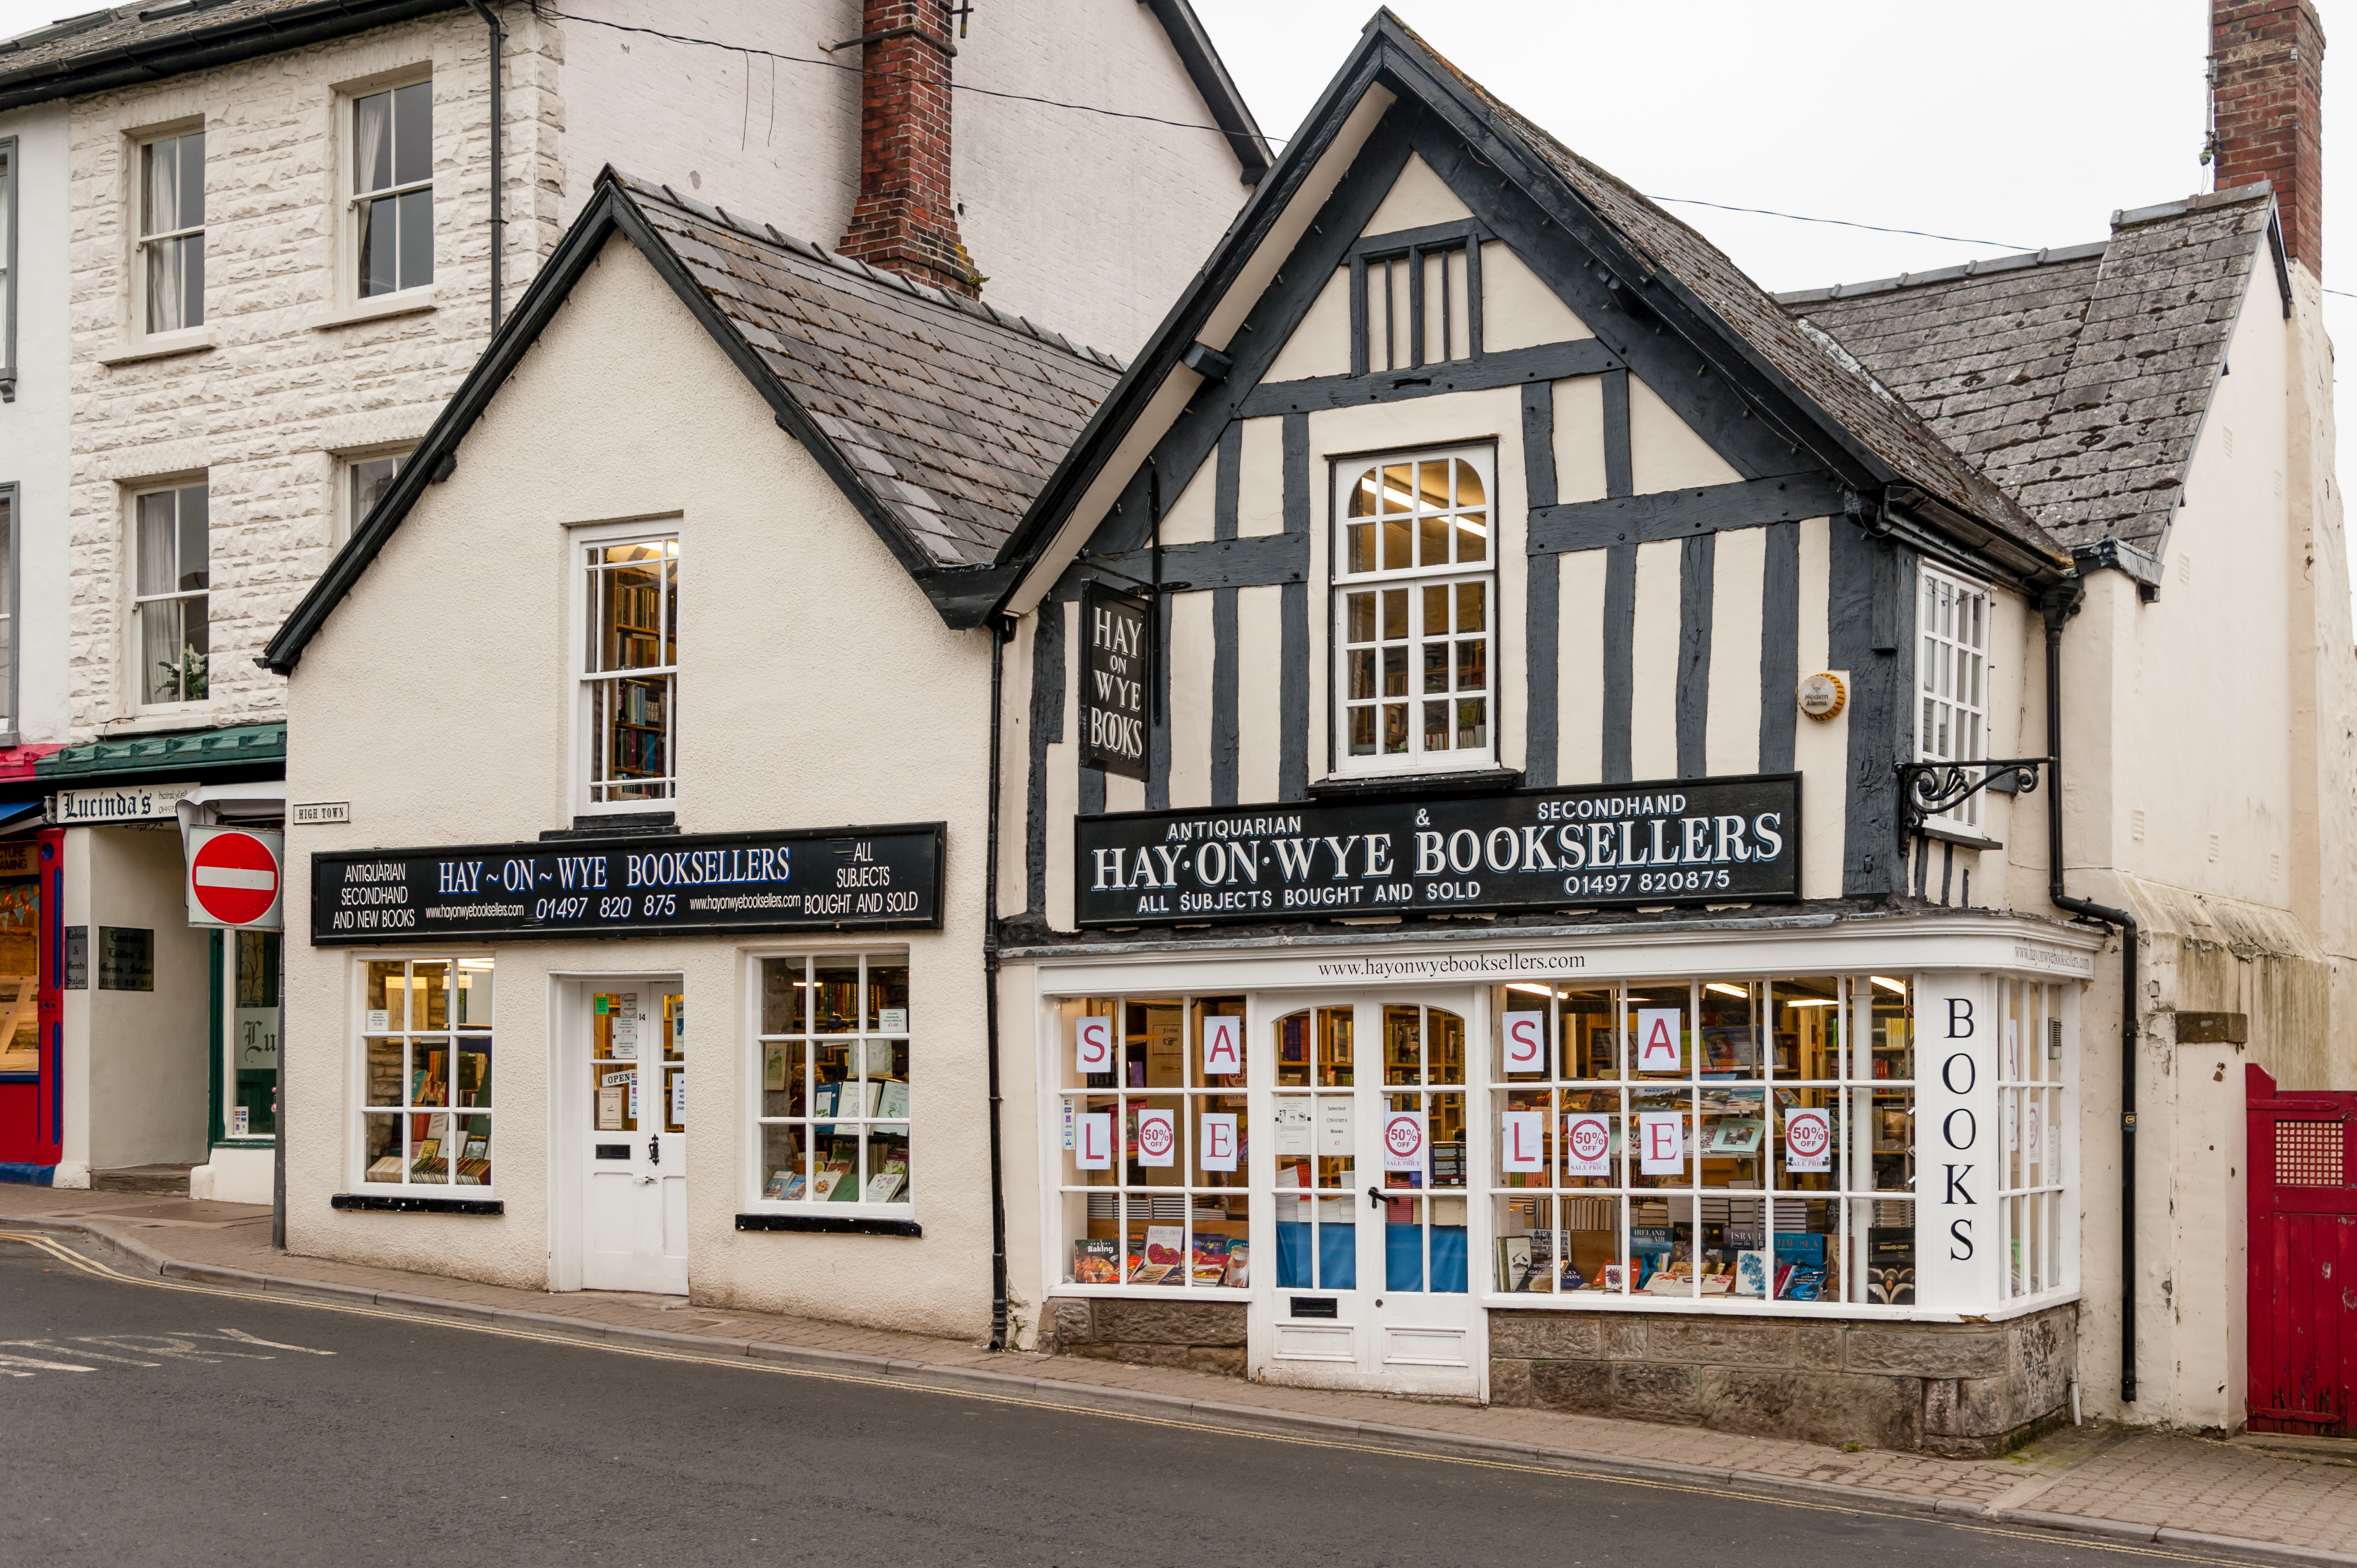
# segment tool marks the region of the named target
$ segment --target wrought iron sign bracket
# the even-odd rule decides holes
[[[1904,860],[1909,839],[1921,831],[1928,818],[1950,812],[1967,800],[2004,779],[2011,779],[2014,794],[2033,793],[2039,787],[2040,771],[2050,760],[2044,757],[2031,758],[1896,764],[1901,805],[1899,816],[1899,851]]]

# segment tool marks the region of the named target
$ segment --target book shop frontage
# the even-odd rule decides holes
[[[2075,1363],[2079,1241],[2074,1137],[2080,989],[2093,971],[2093,938],[2040,920],[1933,914],[1862,918],[1771,906],[1799,852],[1797,782],[1787,777],[1254,811],[1132,813],[1080,822],[1080,940],[1006,953],[1006,1007],[1030,1004],[1042,1130],[1035,1172],[1049,1348],[1305,1384],[1551,1406],[1962,1453],[1995,1451],[2066,1408]],[[1569,929],[1492,926],[1620,850],[1688,840],[1751,908]],[[1125,938],[1142,899],[1208,897],[1253,912],[1339,891],[1425,915],[1446,900],[1462,922],[1153,943]]]

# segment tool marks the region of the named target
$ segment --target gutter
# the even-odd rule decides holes
[[[470,0],[319,0],[315,4],[209,28],[182,32],[0,73],[0,110],[99,92],[285,51],[433,14],[463,8]]]
[[[996,619],[991,623],[991,711],[983,951],[985,1000],[992,1229],[992,1327],[989,1349],[1009,1349],[1006,1231],[1002,1136],[999,1011],[996,985],[1000,962],[997,912],[1002,759],[1002,716],[1004,650],[1014,630],[1012,620]]]
[[[2123,954],[2123,989],[2121,1031],[2121,1175],[2120,1216],[2122,1268],[2121,1326],[2121,1399],[2129,1404],[2136,1401],[2136,1074],[2139,923],[2131,913],[2071,896],[2066,892],[2063,853],[2060,647],[2063,624],[2080,607],[2082,593],[2075,585],[2046,594],[2040,605],[2045,623],[2050,899],[2055,906],[2079,917],[2106,923],[2120,930]]]

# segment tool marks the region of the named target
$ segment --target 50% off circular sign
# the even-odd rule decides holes
[[[1174,1143],[1173,1122],[1162,1117],[1147,1116],[1141,1119],[1137,1135],[1141,1152],[1151,1159],[1160,1159],[1170,1155]]]
[[[1581,1163],[1592,1163],[1605,1158],[1609,1144],[1609,1128],[1601,1119],[1575,1121],[1570,1128],[1569,1138],[1571,1152]]]

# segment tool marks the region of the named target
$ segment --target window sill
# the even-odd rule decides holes
[[[210,324],[198,328],[145,337],[131,343],[99,351],[94,357],[100,364],[111,367],[130,363],[172,357],[210,349],[217,346],[214,330]]]
[[[310,324],[313,330],[324,331],[371,321],[433,311],[437,307],[434,290],[431,285],[350,303],[317,318]]]
[[[1396,795],[1491,794],[1522,789],[1524,776],[1521,770],[1491,767],[1457,771],[1336,776],[1309,783],[1308,791],[1313,800],[1350,799]]]
[[[215,1150],[274,1150],[276,1146],[275,1140],[270,1137],[236,1138],[224,1137],[214,1139],[210,1146]]]
[[[740,1231],[778,1231],[804,1233],[868,1235],[922,1238],[921,1227],[912,1219],[886,1218],[875,1215],[836,1215],[789,1212],[783,1208],[737,1214],[734,1227]]]
[[[503,1202],[496,1198],[457,1198],[443,1197],[396,1196],[389,1192],[337,1193],[330,1197],[330,1208],[337,1210],[490,1216],[499,1216],[504,1213]]]
[[[1256,1294],[1253,1288],[1217,1286],[1121,1284],[1089,1284],[1065,1281],[1047,1288],[1049,1297],[1102,1298],[1141,1298],[1249,1303]]]
[[[101,726],[100,736],[105,739],[125,736],[218,727],[210,721],[219,711],[208,701],[199,701],[162,709],[156,709],[113,720]]]
[[[2002,850],[2003,843],[1971,831],[1941,825],[1935,822],[1926,822],[1913,830],[1920,836],[1973,850],[1983,851]]]

